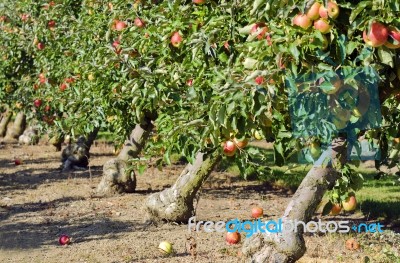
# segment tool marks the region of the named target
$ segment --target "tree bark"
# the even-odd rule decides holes
[[[182,172],[173,186],[160,192],[150,195],[146,201],[146,209],[151,219],[161,220],[186,223],[188,222],[189,218],[195,215],[194,201],[197,193],[203,183],[211,173],[216,164],[220,161],[221,155],[216,151],[207,156],[199,151],[193,164],[188,164]]]
[[[283,225],[286,222],[302,221],[306,223],[310,221],[326,190],[332,188],[340,175],[335,168],[345,163],[346,159],[346,141],[343,137],[333,140],[331,147],[323,153],[314,166],[306,175],[287,207],[282,218]],[[255,234],[245,240],[242,250],[247,262],[259,263],[264,262],[284,263],[296,261],[303,256],[306,250],[303,234],[302,226],[298,226],[296,231],[286,231],[283,227],[281,234],[268,232]],[[325,168],[320,165],[328,156],[332,159]]]
[[[16,116],[15,120],[11,128],[10,127],[7,131],[6,138],[5,136],[4,141],[13,142],[13,141],[17,141],[20,135],[24,132],[26,125],[26,116],[23,112],[19,112]]]
[[[67,171],[73,168],[78,169],[83,167],[84,168],[88,166],[90,155],[90,149],[101,127],[96,127],[92,132],[88,134],[86,138],[83,136],[79,137],[76,143],[70,144],[63,150],[61,158],[62,164],[62,170]]]
[[[135,191],[136,187],[136,177],[134,171],[130,173],[127,172],[127,162],[129,159],[138,157],[144,146],[154,126],[149,118],[142,124],[137,124],[125,142],[123,148],[116,158],[110,160],[103,165],[103,176],[101,181],[98,186],[96,191],[98,195],[109,195],[126,192],[131,193]]]
[[[7,131],[7,127],[10,121],[12,116],[12,112],[8,109],[3,113],[0,122],[0,137],[4,137],[5,136]]]

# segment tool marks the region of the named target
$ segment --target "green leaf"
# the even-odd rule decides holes
[[[333,203],[332,205],[331,201],[330,201],[326,203],[323,209],[322,214],[324,216],[329,214],[333,207]]]
[[[394,57],[391,52],[388,51],[383,48],[379,48],[378,51],[378,55],[382,63],[388,65],[393,68],[394,66],[393,57]]]

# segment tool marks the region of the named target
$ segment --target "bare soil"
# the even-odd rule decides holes
[[[183,164],[176,164],[161,171],[151,167],[142,175],[138,176],[137,192],[113,197],[95,197],[94,191],[101,178],[103,163],[113,157],[113,147],[102,143],[97,143],[92,149],[92,157],[90,161],[90,169],[63,173],[60,169],[60,152],[55,152],[54,148],[43,144],[35,146],[0,145],[0,262],[176,262],[241,262],[240,244],[231,246],[226,244],[224,233],[188,232],[188,226],[169,223],[152,224],[147,219],[143,209],[144,201],[147,195],[171,186],[183,168]],[[279,189],[258,181],[244,181],[226,172],[214,172],[203,188],[197,207],[197,221],[225,221],[236,218],[243,220],[250,219],[250,209],[257,204],[265,209],[265,219],[276,219],[280,217],[290,199],[292,193],[286,189]],[[374,258],[376,262],[386,262],[384,256],[380,259],[375,256],[383,251],[383,242],[375,244],[372,238],[358,238],[362,249],[355,251],[346,250],[344,244],[349,235],[316,235],[306,235],[307,253],[299,262],[365,262],[365,257]],[[158,245],[163,239],[173,243],[175,254],[167,257],[158,250]],[[197,247],[196,259],[186,251],[188,237],[194,237]],[[72,243],[67,246],[59,246],[58,239],[61,234],[66,234],[72,237]],[[20,165],[13,164],[16,157],[24,162]],[[350,216],[350,220],[360,219],[359,215]]]

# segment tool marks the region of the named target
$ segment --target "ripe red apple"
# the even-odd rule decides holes
[[[48,23],[48,27],[50,28],[54,28],[56,26],[56,22],[54,20],[50,20]]]
[[[314,23],[314,27],[315,29],[320,31],[322,34],[326,34],[330,31],[332,26],[331,26],[327,20],[321,18],[321,19],[316,20]]]
[[[304,14],[299,14],[295,16],[293,20],[293,24],[298,26],[304,29],[308,29],[312,24],[312,22],[310,18],[309,18]]]
[[[319,8],[320,10],[321,4],[319,2],[315,2],[308,10],[306,13],[307,17],[312,20],[315,20],[319,18],[320,17],[319,12]]]
[[[193,79],[188,79],[186,83],[188,86],[192,86],[193,84]]]
[[[123,21],[116,21],[115,24],[115,30],[120,31],[121,31],[127,27],[127,24]]]
[[[183,39],[182,38],[182,37],[179,32],[176,31],[176,33],[175,31],[171,37],[171,41],[170,39],[172,45],[175,47],[179,47]]]
[[[319,9],[319,15],[321,18],[328,19],[328,17],[329,17],[327,8],[324,7],[326,6],[321,5]]]
[[[29,15],[27,14],[23,14],[20,16],[22,21],[24,22],[28,21],[29,17]]]
[[[71,241],[70,237],[67,235],[64,234],[60,236],[59,240],[59,244],[62,245],[68,245]]]
[[[138,18],[135,18],[134,22],[135,26],[137,26],[139,28],[143,28],[145,25],[144,21],[141,19],[137,17]]]
[[[356,207],[357,203],[356,198],[354,193],[349,193],[347,198],[344,200],[346,201],[342,201],[342,206],[345,211],[352,211],[356,209]]]
[[[236,150],[236,146],[234,142],[231,140],[227,140],[229,141],[225,141],[223,145],[223,151],[226,156],[231,156],[235,155]]]
[[[67,85],[66,83],[62,83],[62,85],[61,83],[59,89],[62,91],[66,90],[68,86]]]
[[[34,106],[38,108],[42,105],[42,100],[38,99],[37,99],[35,100],[34,101]]]
[[[396,28],[389,26],[388,29],[389,33],[387,42],[384,45],[389,48],[391,49],[395,49],[400,48],[400,30],[399,32]]]
[[[331,209],[330,213],[328,214],[333,215],[338,215],[340,212],[342,208],[341,208],[340,204],[334,204]]]
[[[379,22],[372,22],[371,27],[368,31],[364,31],[363,34],[363,38],[366,44],[367,44],[373,47],[378,47],[384,45],[388,38],[389,34],[389,33],[388,29],[384,25]]]
[[[122,50],[122,48],[120,46],[120,42],[119,40],[115,40],[112,45],[114,48],[116,54],[120,54]]]
[[[200,5],[205,3],[205,0],[191,0],[194,2],[192,3],[199,4]]]
[[[268,29],[265,25],[264,23],[256,23],[258,24],[254,24],[250,32],[251,34],[255,34],[255,33],[259,32],[257,36],[258,41],[259,40],[263,39],[268,31]]]
[[[43,50],[45,48],[45,44],[43,42],[39,42],[37,45],[37,47],[39,50]]]
[[[227,232],[226,237],[226,241],[228,245],[236,244],[240,242],[241,238],[241,235],[237,232]]]
[[[260,207],[253,207],[251,211],[251,215],[253,219],[254,218],[256,219],[263,216],[263,209]]]
[[[21,165],[22,163],[22,161],[21,160],[17,158],[17,159],[14,160],[15,165]]]
[[[333,19],[336,19],[338,17],[339,13],[339,8],[337,4],[337,3],[331,1],[329,2],[328,3],[327,8],[328,16]]]
[[[261,85],[265,80],[263,76],[258,76],[255,78],[255,82],[259,85]]]
[[[66,78],[65,81],[67,83],[72,83],[76,80],[72,77],[68,77],[70,78]]]

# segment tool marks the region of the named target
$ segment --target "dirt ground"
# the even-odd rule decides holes
[[[92,156],[89,170],[60,173],[60,152],[55,152],[53,147],[45,145],[32,146],[0,145],[0,262],[162,262],[242,262],[239,251],[242,245],[229,246],[225,242],[224,233],[189,233],[187,225],[167,224],[149,225],[142,207],[147,195],[170,186],[182,170],[183,165],[175,165],[160,172],[156,169],[150,168],[142,175],[138,176],[137,192],[113,197],[100,198],[93,195],[102,173],[102,164],[113,156],[113,148],[103,143],[97,143],[92,150]],[[225,172],[214,172],[203,188],[197,208],[197,220],[210,221],[227,221],[234,218],[249,219],[251,206],[258,205],[264,208],[266,218],[280,218],[292,194],[284,189],[277,189],[256,181],[243,181]],[[344,248],[344,241],[350,237],[346,235],[335,235],[317,236],[310,235],[305,237],[308,249],[306,255],[299,262],[367,262],[365,257],[373,257],[374,251],[380,253],[383,244],[375,246],[371,237],[359,240],[363,248],[357,251],[349,251]],[[173,243],[175,252],[173,256],[165,257],[158,249],[158,245],[163,239]],[[195,238],[197,246],[197,257],[193,258],[185,249],[187,240],[191,236]],[[60,234],[67,234],[72,237],[72,243],[67,246],[59,246],[58,241]],[[13,163],[15,158],[21,159],[23,163],[17,166]],[[387,262],[378,260],[373,262]]]

